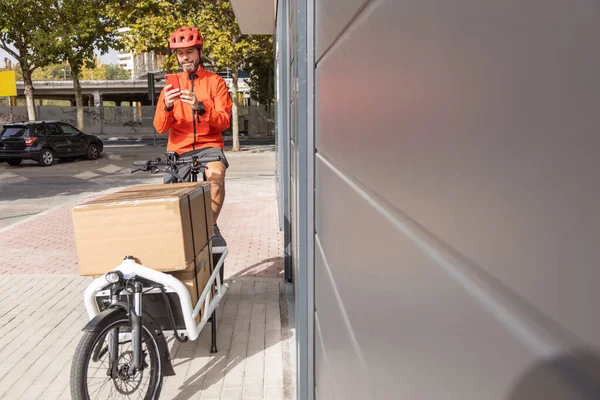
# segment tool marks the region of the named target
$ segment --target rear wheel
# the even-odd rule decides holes
[[[96,160],[99,156],[99,149],[97,145],[92,143],[88,147],[87,155],[87,159],[92,160]]]
[[[17,166],[21,164],[22,160],[21,158],[16,158],[18,159],[10,159],[6,162],[10,165],[13,166]]]
[[[132,398],[149,400],[158,398],[161,390],[163,377],[162,372],[162,366],[157,343],[151,334],[147,326],[143,325],[142,342],[142,355],[141,359],[144,369],[131,376],[128,372],[133,360],[133,348],[131,340],[131,326],[128,318],[124,314],[116,319],[108,320],[104,327],[95,332],[85,332],[76,350],[71,369],[71,395],[74,400],[86,400],[95,398],[110,399]],[[110,357],[109,344],[116,334],[118,339],[117,360],[110,369]]]
[[[40,165],[45,166],[50,166],[54,161],[54,155],[53,151],[47,148],[46,148],[41,151],[39,161],[38,161]]]

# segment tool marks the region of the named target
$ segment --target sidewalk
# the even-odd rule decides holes
[[[197,341],[181,344],[171,338],[169,342],[176,376],[165,378],[161,399],[293,399],[292,372],[283,366],[290,365],[289,334],[283,279],[282,234],[279,230],[274,178],[258,176],[253,179],[234,177],[228,180],[226,201],[218,223],[231,251],[225,263],[225,276],[232,283],[221,306],[218,329],[218,354],[210,355],[210,325],[205,329]],[[77,275],[77,261],[70,215],[72,205],[68,204],[41,214],[19,224],[1,229],[2,250],[0,254],[0,399],[69,399],[69,376],[71,359],[87,319],[82,302],[82,293],[91,279]]]

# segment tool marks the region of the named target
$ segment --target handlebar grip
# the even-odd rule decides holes
[[[137,160],[133,162],[133,165],[136,166],[141,167],[145,167],[147,165],[148,161],[142,160]]]
[[[196,161],[200,164],[206,164],[212,162],[220,161],[220,157],[216,156],[211,156],[213,157],[207,157],[197,158]],[[177,164],[181,165],[185,164],[189,164],[193,159],[191,158],[186,158],[178,160],[177,159]]]

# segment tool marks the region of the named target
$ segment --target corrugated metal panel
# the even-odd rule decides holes
[[[343,1],[337,0],[318,0],[315,5],[316,9],[315,16],[316,27],[315,34],[315,59],[317,60],[321,57],[344,30],[346,26],[350,23],[355,15],[360,11],[362,6],[369,2],[366,0],[347,0]]]
[[[596,243],[600,233],[600,218],[595,205],[600,192],[599,159],[600,56],[596,44],[600,33],[600,8],[595,2],[519,1],[370,1],[356,17],[357,2],[328,1],[317,8],[317,47],[329,50],[320,57],[316,73],[316,147],[317,153],[316,232],[340,299],[316,303],[319,316],[347,310],[348,324],[320,325],[324,349],[335,345],[327,338],[355,336],[356,342],[346,350],[363,361],[364,379],[345,383],[353,386],[373,384],[371,392],[382,398],[511,398],[577,398],[559,388],[574,387],[583,398],[597,395],[595,383],[583,377],[582,370],[595,371],[599,359],[590,347],[600,345],[600,324],[594,308],[599,299]],[[353,362],[327,354],[329,369],[317,368],[316,382],[326,379],[337,396],[339,365]],[[579,349],[581,358],[568,358],[568,349]],[[329,16],[339,6],[339,20]],[[553,356],[560,362],[553,364],[546,359]]]

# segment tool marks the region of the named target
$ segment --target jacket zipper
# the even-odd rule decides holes
[[[196,122],[195,113],[193,109],[192,108],[192,112],[193,132],[193,141],[192,145],[193,151],[195,151],[196,131]],[[194,97],[195,97],[194,86],[194,80],[192,80],[191,88],[191,92]]]

